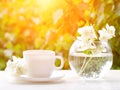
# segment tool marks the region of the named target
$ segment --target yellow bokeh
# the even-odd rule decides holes
[[[91,5],[88,2],[86,3],[81,0],[6,0],[2,0],[0,4],[0,18],[1,28],[0,26],[1,31],[6,34],[7,32],[7,36],[9,33],[9,37],[7,38],[4,39],[4,35],[2,38],[3,42],[6,42],[6,44],[2,46],[4,47],[3,50],[12,50],[12,54],[10,55],[22,56],[22,51],[28,49],[50,49],[56,51],[57,54],[62,53],[66,63],[65,64],[64,68],[68,68],[69,67],[68,60],[68,55],[69,49],[72,43],[75,38],[76,33],[78,28],[82,26],[86,23],[90,13],[89,10]],[[7,58],[10,58],[12,56],[7,56]],[[13,37],[12,40],[10,37]]]

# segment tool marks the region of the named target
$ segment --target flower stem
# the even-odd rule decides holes
[[[85,57],[84,60],[83,64],[79,72],[79,75],[81,75],[87,66],[90,61],[91,61],[92,57],[89,58],[87,62],[86,59],[87,61],[87,57]],[[86,62],[86,63],[85,64],[85,62]]]

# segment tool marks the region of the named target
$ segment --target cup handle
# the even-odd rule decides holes
[[[56,56],[56,58],[55,62],[58,58],[61,62],[60,66],[56,66],[54,67],[58,70],[63,68],[64,64],[64,60],[62,56]]]

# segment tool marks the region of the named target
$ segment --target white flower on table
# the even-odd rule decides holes
[[[25,62],[22,58],[18,58],[14,56],[13,55],[13,60],[8,60],[7,65],[5,69],[5,72],[7,72],[7,74],[14,76],[18,76],[26,73],[26,66]]]

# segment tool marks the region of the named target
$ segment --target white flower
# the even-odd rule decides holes
[[[93,27],[94,26],[86,26],[78,29],[78,33],[81,35],[76,38],[79,40],[80,44],[78,49],[76,50],[78,51],[82,51],[83,53],[86,49],[87,50],[89,51],[93,54],[97,53],[96,54],[104,52],[108,52],[107,51],[106,45],[105,47],[103,43],[107,42],[108,40],[109,39],[110,39],[115,36],[115,30],[114,26],[110,26],[107,24],[106,23],[106,28],[101,28],[103,29],[98,31],[99,35],[99,37],[97,37],[96,33]],[[98,43],[99,41],[99,45]]]
[[[78,33],[82,36],[77,37],[79,41],[80,40],[81,41],[81,45],[80,48],[82,49],[78,49],[82,51],[83,50],[92,49],[97,47],[94,45],[94,40],[98,38],[97,37],[94,29],[93,26],[86,26],[82,28],[80,28],[78,29]]]
[[[110,26],[107,24],[106,23],[106,28],[110,36],[109,39],[110,39],[115,36],[115,30],[114,26]]]
[[[8,59],[7,65],[5,71],[6,73],[7,71],[7,74],[14,76],[18,76],[26,73],[26,66],[25,61],[21,58],[16,58],[14,55],[13,57],[13,61],[9,60]]]
[[[102,41],[108,41],[108,39],[110,39],[115,36],[115,28],[113,26],[109,26],[107,23],[106,28],[107,29],[103,28],[103,29],[98,31],[99,35],[100,35],[99,40]]]
[[[82,36],[80,36],[82,39],[93,40],[96,38],[97,38],[95,31],[93,27],[94,26],[86,26],[82,28],[80,28],[78,29],[78,33]]]
[[[89,49],[95,49],[96,48],[95,44],[89,41],[80,41],[80,45],[78,50],[77,48],[77,51],[83,51]]]

